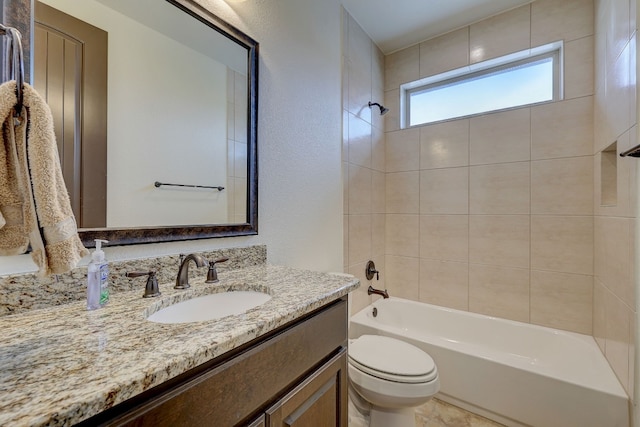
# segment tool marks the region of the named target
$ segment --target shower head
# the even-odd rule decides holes
[[[371,109],[372,106],[378,106],[380,110],[380,115],[382,115],[386,114],[389,110],[389,109],[378,103],[375,103],[369,102],[368,105]]]

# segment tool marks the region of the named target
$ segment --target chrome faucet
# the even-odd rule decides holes
[[[188,271],[189,263],[192,259],[196,263],[197,267],[204,267],[208,265],[207,260],[202,256],[198,254],[189,254],[181,261],[174,289],[187,289],[191,286],[188,282]]]

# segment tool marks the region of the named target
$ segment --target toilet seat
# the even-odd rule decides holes
[[[438,374],[434,361],[429,355],[411,344],[393,338],[375,335],[364,335],[350,343],[348,353],[350,364],[355,368],[374,377],[397,383],[417,384],[430,382],[438,378]]]

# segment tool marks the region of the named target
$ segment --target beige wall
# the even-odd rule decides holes
[[[372,301],[365,291],[370,284],[377,288],[385,288],[385,159],[383,119],[377,108],[371,109],[367,106],[369,101],[383,103],[383,88],[384,56],[369,37],[347,12],[343,10],[342,31],[343,37],[343,158],[344,194],[344,271],[356,275],[361,281],[361,287],[351,294],[351,312],[355,313]],[[364,273],[367,260],[373,260],[381,273],[380,280],[367,281]]]
[[[585,333],[592,334],[593,254],[593,6],[592,0],[538,0],[532,3],[386,56],[385,71],[385,100],[392,109],[386,121],[386,161],[387,183],[386,255],[387,287],[397,296],[490,315]],[[564,39],[565,57],[565,88],[563,101],[400,130],[398,124],[399,86],[403,83],[484,60],[552,42]]]
[[[593,334],[619,379],[632,398],[634,394],[634,354],[636,323],[636,300],[634,284],[634,260],[636,256],[635,221],[637,214],[637,158],[620,158],[617,154],[637,144],[636,74],[636,0],[595,0],[595,39],[594,158],[595,183],[594,188],[594,277],[594,311]],[[602,152],[616,142],[617,153],[612,156]]]

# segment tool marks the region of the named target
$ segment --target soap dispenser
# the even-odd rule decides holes
[[[95,238],[96,248],[92,255],[92,260],[88,266],[87,283],[87,310],[94,310],[104,306],[109,300],[108,277],[108,266],[104,252],[101,247],[102,243],[108,243],[108,241]]]

